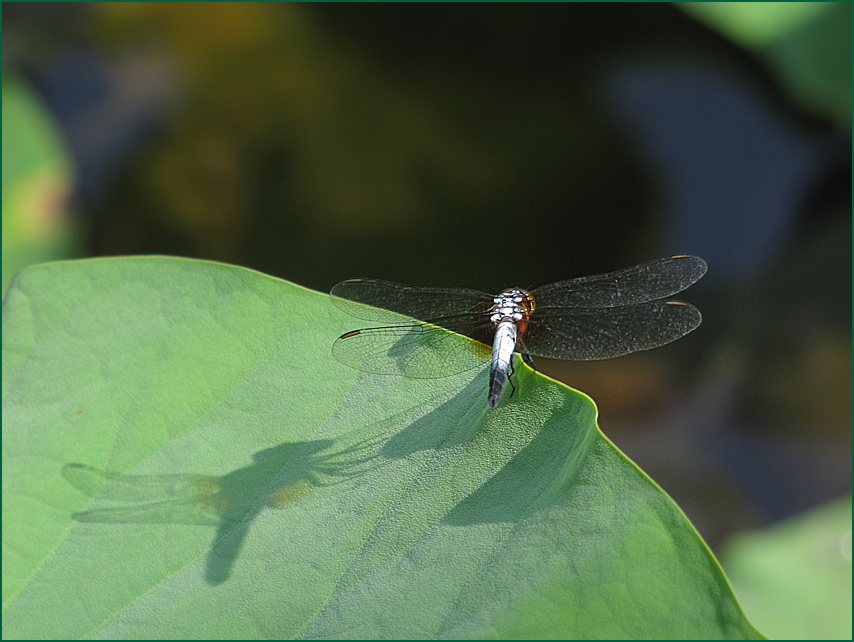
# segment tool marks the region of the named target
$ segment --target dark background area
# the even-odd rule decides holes
[[[460,286],[492,292],[615,270],[668,254],[697,253],[710,264],[707,276],[681,296],[703,310],[704,325],[687,337],[662,349],[598,363],[542,363],[542,369],[597,401],[602,431],[675,499],[713,548],[733,531],[762,526],[851,491],[851,3],[841,3],[774,40],[749,46],[683,7],[662,3],[488,4],[3,3],[4,83],[24,83],[53,117],[69,155],[74,178],[66,209],[77,230],[76,256],[170,254],[236,263],[325,292],[343,277],[368,276],[418,285]],[[844,103],[821,102],[802,82],[821,80],[809,64],[827,74]]]

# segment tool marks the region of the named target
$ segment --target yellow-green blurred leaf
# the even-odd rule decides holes
[[[67,200],[71,182],[71,167],[57,129],[50,116],[26,84],[18,78],[4,73],[2,105],[3,113],[2,138],[2,275],[4,292],[12,275],[18,270],[30,264],[69,257],[74,243],[72,225],[67,213]]]
[[[834,120],[838,126],[849,130],[851,121],[852,27],[851,3],[845,2],[708,2],[675,3],[680,8],[758,55],[768,66],[796,103],[822,117]]]
[[[852,639],[851,496],[790,519],[773,527],[736,536],[725,545],[721,559],[740,602],[751,621],[771,639]]]

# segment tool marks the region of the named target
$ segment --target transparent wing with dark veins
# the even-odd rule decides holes
[[[632,305],[667,298],[689,287],[705,274],[707,266],[702,258],[690,255],[676,255],[655,260],[622,270],[606,274],[578,278],[554,283],[532,290],[531,294],[535,302],[535,313],[552,308],[582,309],[589,308],[608,308]]]
[[[473,290],[458,288],[415,287],[374,279],[360,278],[345,280],[333,287],[330,293],[332,302],[341,310],[355,317],[389,325],[382,327],[361,329],[345,333],[333,344],[333,356],[339,361],[358,370],[379,374],[395,374],[413,378],[438,378],[463,372],[483,365],[490,358],[491,326],[487,313],[493,302],[490,295]],[[473,342],[452,332],[477,340]]]
[[[426,323],[361,329],[345,333],[333,344],[333,355],[338,361],[359,370],[376,374],[396,374],[411,378],[438,378],[460,373],[483,365],[489,360],[491,353],[490,347],[480,342],[474,341],[431,324]]]
[[[355,278],[343,281],[335,285],[330,292],[331,300],[339,309],[357,318],[389,324],[399,324],[403,321],[399,315],[420,321],[426,321],[444,327],[450,327],[441,321],[453,322],[455,318],[467,315],[485,314],[493,304],[492,295],[469,289],[455,288],[417,287],[369,278]]]
[[[618,307],[588,308],[567,308],[537,309],[524,336],[524,347],[530,354],[541,357],[584,361],[613,358],[637,351],[651,349],[671,342],[687,334],[701,324],[701,314],[694,306],[680,301],[661,300]]]

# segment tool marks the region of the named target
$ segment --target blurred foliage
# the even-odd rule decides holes
[[[852,27],[852,8],[850,2],[691,2],[675,4],[759,55],[774,71],[778,79],[788,90],[796,103],[822,117],[833,119],[840,128],[850,130],[851,125]]]
[[[170,51],[184,75],[187,94],[182,107],[117,190],[101,237],[102,245],[139,253],[153,249],[238,262],[324,290],[344,276],[379,274],[399,281],[472,286],[496,291],[507,285],[511,274],[530,286],[567,276],[566,266],[590,257],[605,270],[615,266],[606,256],[627,254],[638,260],[650,257],[637,242],[647,222],[637,216],[644,199],[633,198],[635,210],[624,208],[627,194],[644,192],[615,160],[621,141],[588,117],[580,118],[578,99],[549,78],[528,80],[524,90],[485,78],[479,70],[413,64],[402,72],[359,42],[335,32],[318,9],[299,4],[214,4],[189,12],[183,4],[93,4],[103,40],[118,48],[153,40]],[[548,275],[521,272],[517,264],[487,268],[494,244],[505,243],[508,228],[555,259]],[[623,184],[620,191],[590,177],[604,175]]]
[[[71,184],[71,167],[57,129],[48,113],[21,78],[4,72],[2,83],[2,106],[3,110],[2,139],[2,273],[4,293],[13,273],[30,264],[67,258],[73,255],[76,245],[76,236],[72,221],[68,217],[67,202]]]
[[[451,138],[416,95],[407,95],[405,88],[389,86],[367,60],[328,41],[298,5],[218,4],[201,13],[185,11],[181,5],[136,4],[132,5],[96,4],[107,33],[126,38],[129,28],[159,34],[186,71],[194,92],[184,114],[173,126],[179,141],[153,160],[149,178],[189,223],[225,226],[236,218],[233,208],[250,200],[247,194],[259,163],[244,164],[250,154],[284,144],[295,160],[278,177],[300,188],[298,196],[319,219],[321,233],[347,233],[366,227],[410,227],[430,211],[413,197],[414,166],[426,162],[446,180],[461,179],[463,190],[480,196],[498,188],[502,172],[493,166],[474,166],[473,161],[484,161],[470,147]]]
[[[852,523],[851,496],[832,502],[769,528],[734,536],[723,548],[721,560],[743,609],[753,624],[771,639],[852,639]]]
[[[755,46],[767,44],[783,37],[804,24],[827,12],[836,2],[688,2],[677,5],[744,44]]]

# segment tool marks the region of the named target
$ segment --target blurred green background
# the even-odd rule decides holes
[[[696,253],[709,262],[709,274],[683,296],[703,311],[704,325],[688,337],[659,350],[598,363],[541,363],[542,369],[597,400],[602,430],[676,500],[717,553],[732,534],[776,523],[851,492],[851,3],[692,3],[516,4],[3,3],[3,283],[26,264],[62,258],[153,253],[205,258],[243,265],[323,291],[345,277],[368,276],[420,285],[460,286],[494,292],[618,269],[667,254]],[[850,576],[850,506],[848,502],[848,555],[838,559]]]

